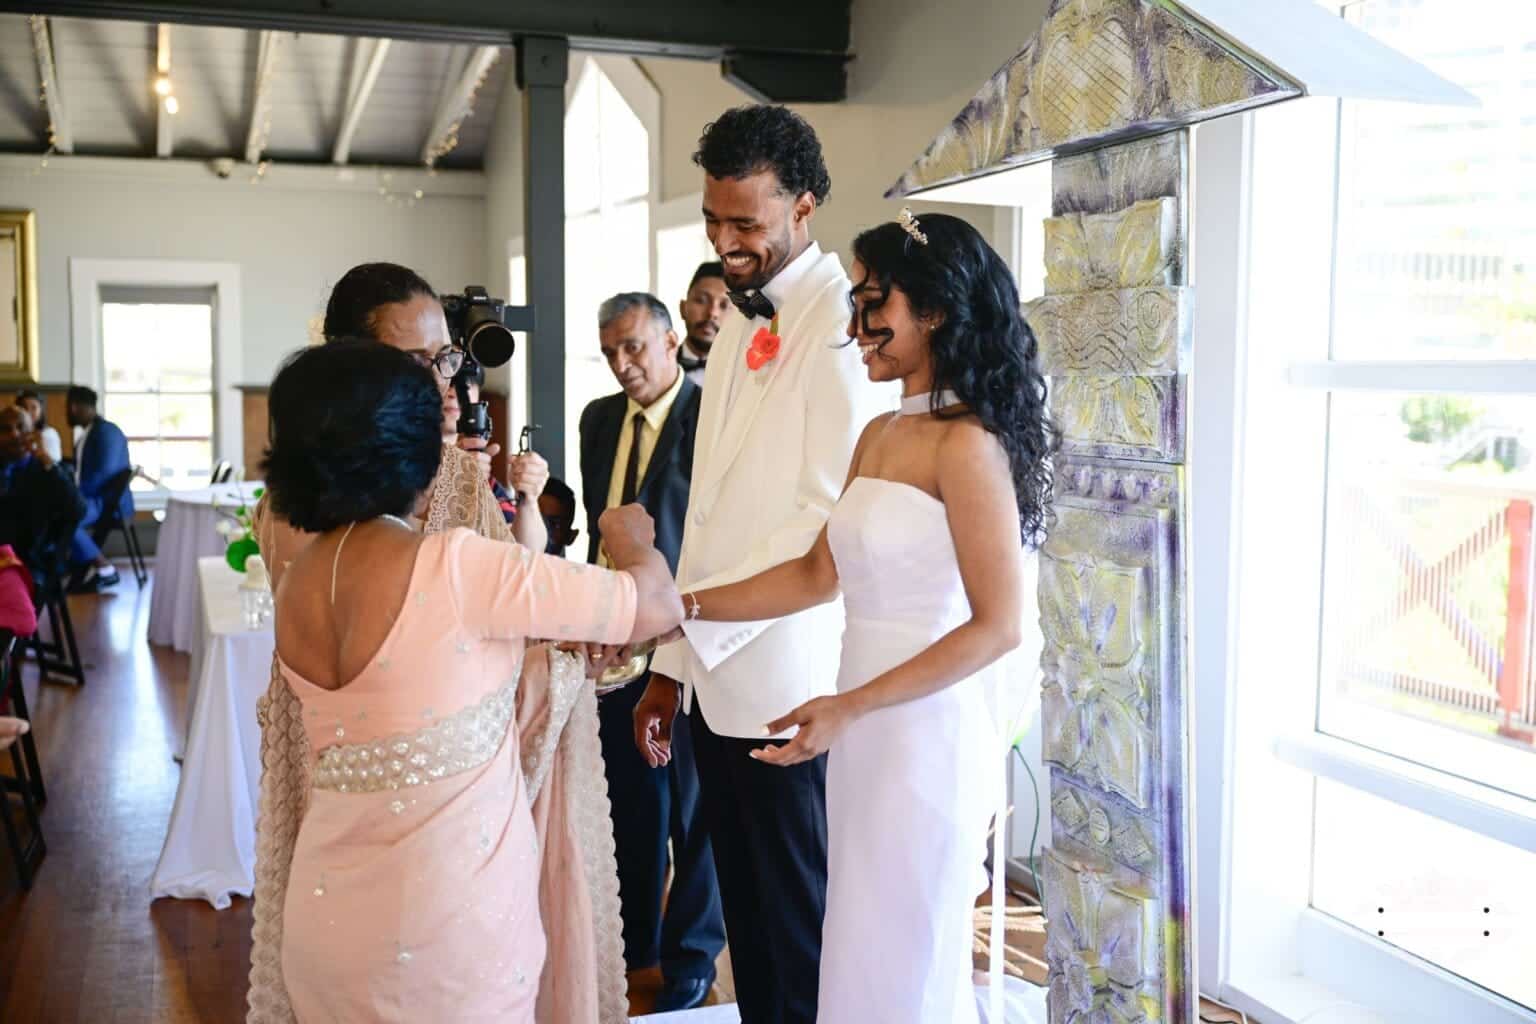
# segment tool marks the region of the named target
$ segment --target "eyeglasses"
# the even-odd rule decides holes
[[[445,379],[453,377],[463,366],[465,357],[463,350],[455,347],[449,347],[441,350],[436,357],[430,357],[423,351],[414,351],[409,354],[424,368],[433,369]]]

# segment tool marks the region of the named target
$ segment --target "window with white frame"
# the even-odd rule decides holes
[[[707,236],[702,215],[702,194],[695,193],[671,200],[658,207],[655,228],[657,296],[672,313],[681,338],[687,329],[677,321],[679,304],[686,298],[689,285],[700,264],[719,260]]]
[[[151,489],[155,483],[172,490],[207,486],[213,462],[215,422],[214,347],[214,294],[212,288],[101,288],[102,367],[105,375],[101,414],[119,426],[127,437],[132,462],[144,472],[132,485],[137,490]]]
[[[1238,733],[1238,771],[1278,751],[1288,770],[1304,769],[1306,786],[1283,779],[1237,786],[1232,847],[1235,963],[1267,939],[1241,932],[1244,919],[1302,923],[1293,959],[1356,1006],[1420,1013],[1419,1020],[1515,1020],[1536,1006],[1536,673],[1533,669],[1533,504],[1536,488],[1536,6],[1520,0],[1366,0],[1337,6],[1351,22],[1475,93],[1482,106],[1457,108],[1310,100],[1255,116],[1249,382],[1263,379],[1277,348],[1288,353],[1291,396],[1266,399],[1264,382],[1248,405],[1240,684],[1269,720]],[[1306,867],[1304,878],[1257,891],[1254,863],[1273,873]],[[1313,223],[1319,242],[1298,226],[1274,227],[1283,218]],[[1418,993],[1466,1001],[1432,1007]]]
[[[595,398],[614,393],[618,387],[599,349],[596,313],[603,300],[618,292],[647,291],[652,287],[650,217],[652,193],[652,131],[596,57],[584,57],[573,77],[576,83],[567,107],[565,133],[566,273],[566,481],[577,494],[577,508],[581,508],[579,461],[579,418],[586,405]]]

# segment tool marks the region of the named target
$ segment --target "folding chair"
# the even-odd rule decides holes
[[[27,767],[23,759],[23,737],[9,745],[14,775],[0,776],[0,821],[21,887],[25,890],[30,889],[46,852],[46,845],[41,828],[37,804],[34,799],[34,786],[27,773]],[[0,675],[4,678],[0,689],[9,690],[14,673],[13,656],[16,637],[5,631],[0,644]],[[26,841],[12,814],[13,797],[20,797],[22,823],[27,829]]]
[[[113,531],[120,531],[123,535],[132,570],[137,581],[141,587],[147,582],[148,576],[146,564],[132,519],[124,519],[119,510],[122,498],[138,471],[138,467],[129,467],[110,478],[102,494],[102,515],[92,527],[91,538],[98,547],[103,547]]]

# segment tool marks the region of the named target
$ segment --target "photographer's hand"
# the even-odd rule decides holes
[[[511,457],[510,462],[509,483],[512,491],[522,495],[536,503],[548,483],[550,473],[547,461],[536,452],[528,451]]]
[[[456,440],[457,446],[462,450],[474,453],[481,467],[482,476],[488,479],[492,474],[494,457],[501,452],[501,446],[485,439],[469,436],[459,435]]]

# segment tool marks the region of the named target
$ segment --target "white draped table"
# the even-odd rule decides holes
[[[194,491],[178,492],[169,496],[156,547],[154,581],[147,631],[150,643],[185,652],[191,652],[202,627],[196,589],[198,559],[223,553],[228,542],[216,531],[220,515],[215,507],[232,512],[243,499],[253,507],[252,493],[262,484],[247,482],[240,484],[225,484]]]
[[[201,607],[201,638],[188,691],[188,727],[181,776],[161,856],[151,881],[151,897],[202,898],[219,910],[229,907],[231,894],[250,896],[254,885],[255,821],[260,775],[260,737],[255,705],[268,686],[274,646],[273,628],[246,629],[238,590],[241,577],[224,563],[222,556],[203,557],[195,563],[197,585],[191,588]]]

